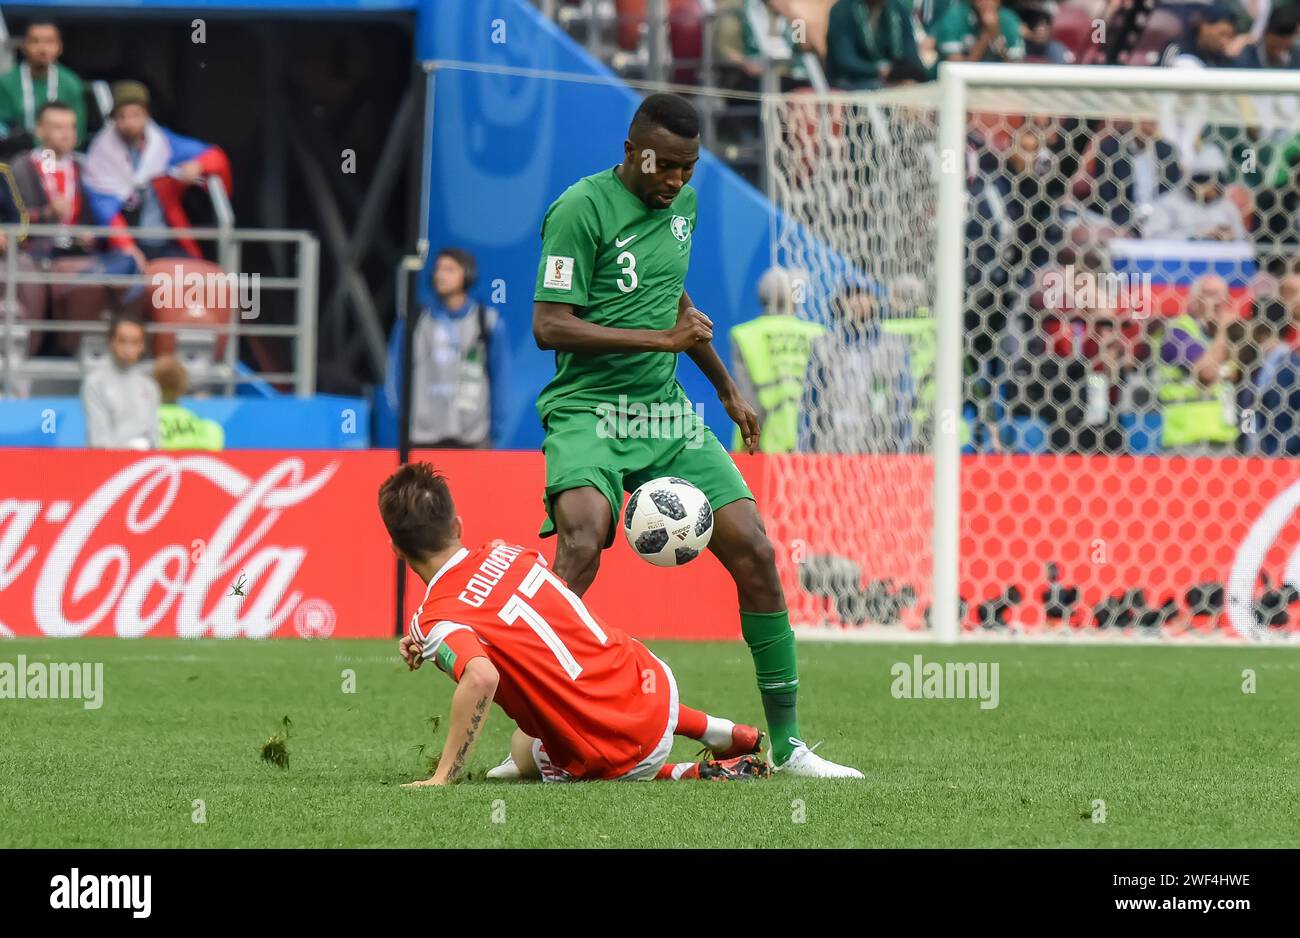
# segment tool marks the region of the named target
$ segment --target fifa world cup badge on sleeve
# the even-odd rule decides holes
[[[547,257],[546,274],[544,281],[544,288],[551,289],[568,290],[572,288],[572,282],[574,262],[573,257],[556,256],[552,255]]]

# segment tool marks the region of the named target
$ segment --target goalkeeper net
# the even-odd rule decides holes
[[[819,632],[925,634],[934,604],[965,635],[1160,638],[1300,636],[1300,524],[1293,520],[1300,493],[1300,176],[1300,78],[1288,94],[1275,77],[1176,70],[965,66],[945,78],[946,86],[833,96],[795,95],[765,101],[776,264],[791,270],[796,314],[824,327],[808,366],[797,454],[774,459],[778,497],[766,507],[796,621]],[[961,353],[948,397],[935,358],[950,327]],[[946,268],[935,259],[942,234],[961,239],[957,263]],[[961,604],[935,586],[950,557]],[[955,490],[946,501],[943,458],[958,451]],[[949,106],[961,111],[941,139],[941,114]],[[945,173],[958,196],[941,201]]]
[[[764,126],[768,134],[769,192],[774,205],[774,262],[790,271],[793,311],[823,327],[809,363],[798,435],[798,455],[773,455],[774,496],[765,507],[796,623],[858,626],[866,623],[920,628],[925,620],[931,565],[933,467],[930,452],[934,421],[933,231],[938,179],[937,98],[933,85],[910,90],[852,96],[799,94],[764,101]]]

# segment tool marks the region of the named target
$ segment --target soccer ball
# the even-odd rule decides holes
[[[629,543],[638,556],[654,565],[668,567],[685,564],[700,554],[708,546],[713,528],[713,513],[709,502],[704,493],[686,480],[675,477],[663,477],[646,482],[631,495],[623,515],[623,527]]]

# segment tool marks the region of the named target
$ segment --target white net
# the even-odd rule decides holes
[[[1292,510],[1300,495],[1300,343],[1300,106],[1295,95],[970,88],[968,98],[962,364],[960,593],[964,634],[1299,637],[1300,527]],[[776,260],[806,286],[798,314],[828,327],[808,372],[799,449],[817,455],[777,460],[778,491],[800,494],[771,504],[796,620],[838,630],[926,627],[931,560],[934,245],[940,160],[933,89],[839,97],[792,96],[765,106],[776,223]]]
[[[795,456],[774,457],[775,492],[766,508],[796,622],[851,627],[867,623],[923,628],[929,594],[931,547],[934,322],[932,314],[937,114],[933,87],[855,97],[800,95],[766,101],[764,111],[775,222],[776,263],[791,270],[795,313],[824,327],[808,361]]]

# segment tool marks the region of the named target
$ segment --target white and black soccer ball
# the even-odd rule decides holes
[[[623,512],[623,528],[629,543],[640,558],[654,565],[668,567],[685,564],[700,554],[708,545],[713,529],[713,514],[710,503],[702,491],[684,479],[673,477],[663,477],[646,482],[633,492]]]

